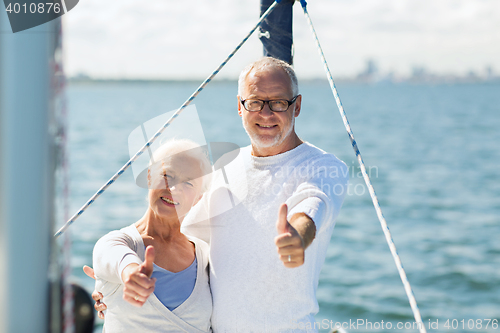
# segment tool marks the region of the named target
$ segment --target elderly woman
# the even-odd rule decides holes
[[[150,166],[147,173],[149,189],[147,210],[143,217],[133,224],[120,230],[111,232],[99,239],[94,248],[93,257],[97,291],[101,292],[108,307],[106,312],[103,332],[211,332],[210,321],[212,302],[208,279],[208,245],[196,238],[186,236],[180,232],[181,223],[190,208],[198,202],[206,189],[211,166],[206,155],[200,154],[196,144],[187,140],[174,140],[160,146],[153,155],[154,161]]]

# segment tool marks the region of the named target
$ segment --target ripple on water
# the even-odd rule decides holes
[[[498,167],[500,156],[500,97],[498,85],[351,85],[339,86],[343,102],[365,162],[371,169],[371,178],[424,319],[439,319],[500,318],[498,299],[500,292],[500,243],[497,238],[500,233],[500,171]],[[303,95],[302,114],[296,119],[300,137],[345,160],[351,174],[351,186],[338,219],[320,278],[317,295],[320,307],[317,317],[340,321],[363,318],[373,321],[413,321],[407,298],[355,159],[341,120],[331,106],[333,102],[328,84],[304,83],[300,86]],[[161,113],[176,109],[195,88],[197,84],[175,83],[176,84],[68,86],[70,117],[71,211],[78,209],[127,159],[127,136],[137,125]],[[141,216],[145,208],[144,193],[135,188],[131,174],[126,173],[73,226],[73,274],[90,290],[94,282],[82,275],[81,265],[91,263],[93,243],[110,230],[125,226]],[[233,104],[236,87],[234,82],[224,82],[212,86],[195,101],[208,141],[224,141],[228,138],[241,145],[249,143]]]

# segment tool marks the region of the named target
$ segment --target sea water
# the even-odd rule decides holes
[[[417,85],[413,84],[346,84],[337,86],[341,99],[420,309],[427,330],[447,332],[500,332],[500,306],[500,84]],[[349,332],[418,331],[410,328],[414,320],[404,289],[378,220],[341,118],[326,81],[301,82],[302,110],[295,124],[298,136],[344,160],[350,171],[350,185],[330,243],[317,290],[319,309],[316,319],[319,330],[328,333],[337,323]],[[198,83],[187,82],[143,83],[94,83],[71,83],[67,90],[69,119],[70,214],[74,213],[129,159],[127,141],[129,133],[142,123],[163,113],[177,109],[197,87]],[[132,171],[127,171],[71,226],[73,278],[91,292],[94,282],[83,274],[82,265],[91,265],[93,244],[107,232],[134,223],[146,211],[146,191],[135,185]],[[227,141],[243,146],[250,143],[237,112],[236,81],[212,82],[194,101],[208,142]]]

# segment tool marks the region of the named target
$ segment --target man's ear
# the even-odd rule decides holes
[[[240,96],[238,94],[237,98],[238,106],[238,113],[241,118],[242,116],[242,111],[241,107],[242,107],[240,100]]]
[[[300,113],[301,109],[301,105],[302,95],[299,94],[295,102],[295,106],[294,117],[298,117],[298,116]]]

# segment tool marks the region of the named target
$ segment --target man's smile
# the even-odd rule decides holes
[[[257,126],[261,128],[273,128],[277,126],[278,125],[270,125],[258,124],[257,122]]]

